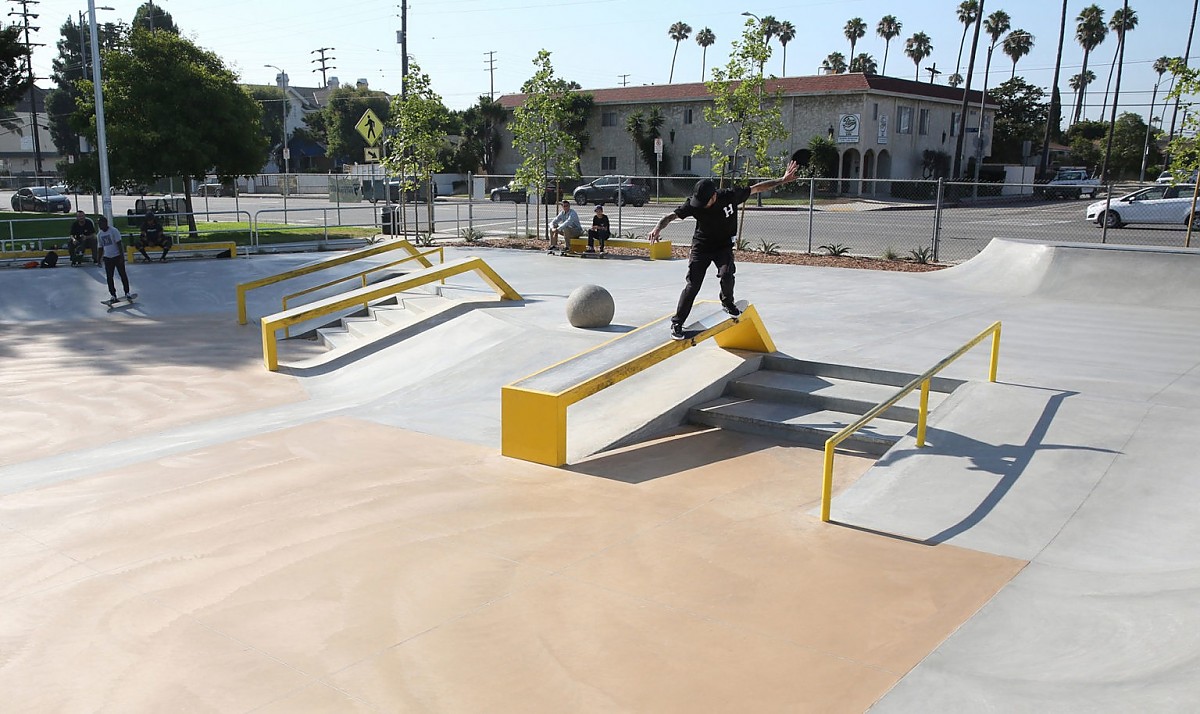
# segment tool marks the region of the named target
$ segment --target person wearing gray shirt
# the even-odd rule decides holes
[[[571,207],[570,201],[564,200],[560,203],[561,211],[550,223],[550,253],[557,249],[558,238],[561,234],[564,239],[564,250],[570,250],[570,239],[581,236],[583,232],[580,220],[577,214]]]

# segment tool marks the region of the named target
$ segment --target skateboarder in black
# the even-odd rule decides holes
[[[99,264],[100,260],[96,240],[96,226],[86,215],[83,211],[77,211],[75,220],[70,227],[70,238],[68,242],[68,249],[71,265],[83,265],[85,250],[91,250],[94,264]]]
[[[148,211],[142,224],[139,238],[134,245],[148,262],[152,260],[145,250],[147,246],[162,247],[162,254],[159,258],[160,262],[166,262],[168,254],[172,246],[171,238],[165,232],[158,220],[154,211]]]
[[[715,264],[720,282],[720,300],[724,311],[735,317],[741,314],[734,301],[735,270],[733,253],[738,225],[738,206],[754,194],[772,189],[794,180],[799,167],[796,161],[790,161],[782,178],[760,182],[749,187],[722,189],[718,190],[712,179],[702,179],[695,184],[693,194],[678,208],[662,217],[648,235],[650,241],[657,242],[663,229],[673,220],[694,217],[696,221],[690,252],[685,286],[680,296],[675,314],[671,321],[671,337],[678,340],[685,339],[683,327],[702,284],[708,264]]]

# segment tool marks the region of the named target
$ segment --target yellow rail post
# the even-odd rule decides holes
[[[993,339],[992,342],[989,375],[989,381],[993,383],[997,381],[997,376],[1001,330],[1001,324],[997,321],[994,325]]]
[[[834,454],[836,446],[831,439],[826,441],[824,449],[824,466],[822,492],[821,521],[829,523],[831,515],[830,513],[831,507],[833,480],[833,472]]]
[[[928,402],[930,386],[930,379],[925,379],[921,384],[916,444],[918,448],[923,448],[925,444],[926,428],[928,409]]]

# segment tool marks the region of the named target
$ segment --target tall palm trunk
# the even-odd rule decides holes
[[[680,40],[676,40],[676,44],[674,49],[668,82],[669,84],[673,82],[673,72],[679,46]]]
[[[1114,54],[1113,60],[1110,64],[1110,70],[1106,84],[1106,88],[1102,105],[1101,118],[1107,110],[1107,103],[1114,73],[1116,67],[1118,56],[1122,48],[1124,37],[1124,33],[1118,34],[1118,44]]]
[[[881,75],[886,76],[886,67],[888,55],[888,52],[890,48],[890,39],[885,40],[885,54],[881,71]]]
[[[707,48],[705,45],[702,49],[702,69],[701,82],[705,81],[704,77],[706,72],[706,56]]]
[[[1148,161],[1149,152],[1148,151],[1153,121],[1154,108],[1156,100],[1157,91],[1161,80],[1161,74],[1159,79],[1155,84],[1152,91],[1152,98],[1149,111],[1147,117],[1147,128],[1145,137],[1142,162],[1140,169],[1139,181],[1144,182]]]
[[[1197,16],[1197,9],[1200,4],[1200,0],[1194,0],[1193,10],[1185,52],[1183,56],[1185,65],[1190,62],[1190,54],[1192,42],[1192,37],[1194,32]],[[1176,122],[1179,109],[1180,100],[1177,96],[1174,105],[1168,140],[1173,139],[1176,126]]]
[[[1076,105],[1073,119],[1073,123],[1080,121],[1084,107],[1085,97],[1087,86],[1086,79],[1088,67],[1088,62],[1090,51],[1085,49],[1080,77],[1080,85],[1077,91]]]
[[[1061,62],[1065,38],[1068,0],[1063,0],[1060,27],[1060,32],[1055,65],[1051,87],[1051,106],[1048,111],[1046,129],[1042,147],[1041,158],[1039,166],[1039,173],[1044,174],[1047,169],[1049,144],[1053,130],[1051,123],[1055,114],[1053,104],[1054,96],[1058,94],[1057,89],[1060,77]]]

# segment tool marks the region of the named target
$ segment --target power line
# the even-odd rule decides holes
[[[496,51],[489,51],[484,53],[488,58],[484,63],[488,65],[489,77],[489,99],[494,100],[494,87],[495,61],[495,57]]]
[[[309,53],[312,54],[320,54],[319,58],[311,60],[311,62],[320,64],[319,68],[312,69],[313,72],[320,72],[322,79],[322,87],[328,86],[327,77],[327,71],[333,69],[337,69],[337,66],[327,66],[328,62],[337,59],[332,56],[326,57],[326,52],[331,52],[336,48],[330,47],[322,47]]]

